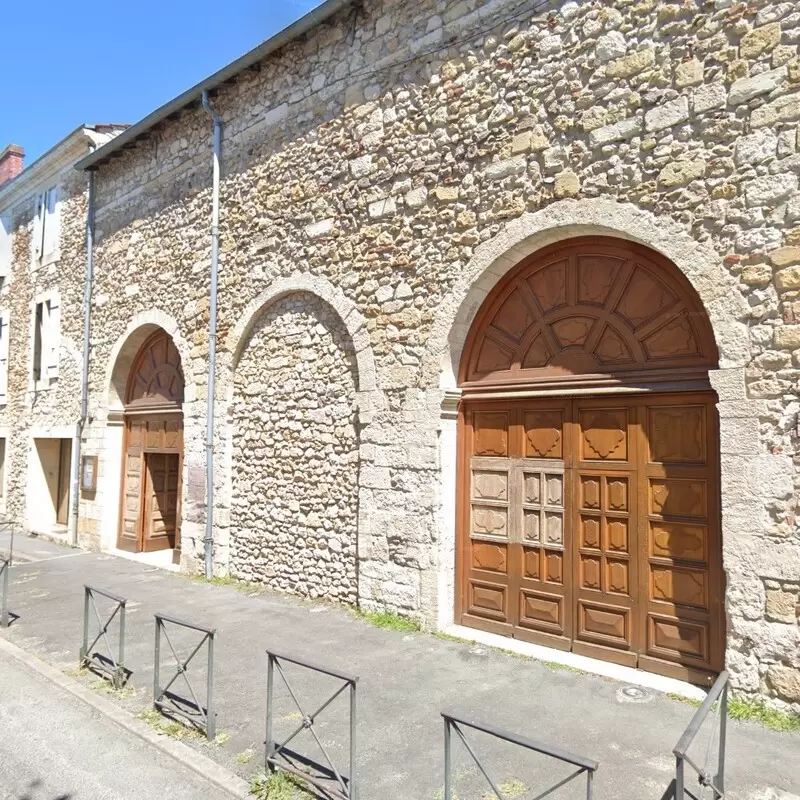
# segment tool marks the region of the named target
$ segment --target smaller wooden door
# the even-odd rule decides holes
[[[146,552],[174,548],[176,539],[180,460],[177,453],[145,453],[145,467],[144,506],[139,549]]]

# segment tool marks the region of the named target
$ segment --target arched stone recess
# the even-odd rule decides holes
[[[100,521],[100,546],[104,551],[116,548],[119,527],[122,479],[122,460],[124,429],[124,413],[128,380],[137,355],[147,338],[160,329],[168,334],[179,353],[184,373],[183,429],[184,453],[181,480],[181,560],[183,568],[194,569],[198,558],[202,559],[202,543],[205,506],[204,484],[195,477],[203,474],[205,462],[203,436],[205,415],[202,403],[197,400],[197,388],[191,369],[191,348],[174,317],[158,309],[151,309],[135,314],[115,341],[105,362],[102,390],[97,396],[96,406],[90,407],[89,433],[102,443],[97,497]]]
[[[233,368],[226,391],[228,396],[228,463],[230,499],[229,568],[233,575],[301,595],[355,603],[358,596],[359,474],[359,427],[357,417],[357,396],[364,383],[374,391],[374,369],[369,352],[357,351],[353,338],[363,332],[360,316],[328,290],[326,298],[308,288],[290,288],[312,285],[304,280],[282,283],[256,299],[229,341]]]
[[[748,621],[763,616],[763,604],[756,599],[763,596],[763,538],[770,525],[768,509],[770,502],[756,476],[768,474],[778,500],[783,486],[791,485],[791,465],[786,457],[768,454],[760,442],[759,418],[762,402],[747,399],[745,387],[745,368],[750,358],[747,306],[718,252],[694,240],[689,230],[673,220],[609,198],[561,201],[512,221],[493,238],[479,246],[457,283],[438,309],[423,367],[426,383],[441,405],[439,449],[441,499],[436,601],[436,623],[442,628],[453,622],[455,529],[456,415],[459,394],[457,376],[465,341],[482,303],[499,280],[525,258],[545,246],[579,236],[600,235],[626,239],[650,247],[675,263],[695,288],[709,316],[719,351],[719,369],[710,372],[711,383],[718,395],[722,467],[721,486],[723,565],[727,575],[726,606],[728,626],[726,660],[736,686],[745,691],[757,691],[760,679],[756,659],[747,656]]]

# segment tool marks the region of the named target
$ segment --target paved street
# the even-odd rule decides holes
[[[22,664],[0,652],[0,799],[5,800],[152,800],[169,797],[178,800],[229,800],[229,796],[212,786],[170,757],[117,725]]]
[[[362,800],[434,800],[441,797],[443,757],[442,709],[481,719],[520,734],[580,753],[601,762],[594,789],[597,800],[660,800],[669,787],[675,768],[671,751],[694,712],[692,706],[651,690],[636,703],[622,694],[623,684],[604,678],[572,672],[467,643],[442,640],[428,634],[376,629],[343,609],[268,593],[251,594],[230,586],[216,586],[112,556],[76,551],[24,537],[17,537],[8,606],[20,617],[1,636],[63,670],[74,669],[81,632],[83,583],[88,583],[129,598],[125,664],[132,672],[133,697],[117,698],[133,715],[151,702],[153,663],[153,612],[162,612],[217,627],[216,686],[217,730],[226,734],[227,742],[219,747],[190,744],[245,778],[258,769],[264,733],[267,646],[359,677],[358,717],[360,794]],[[47,778],[47,791],[31,794],[32,800],[52,800],[71,791],[71,798],[128,797],[123,787],[138,784],[135,796],[142,799],[141,770],[179,769],[143,751],[120,731],[79,742],[72,738],[81,727],[64,719],[63,714],[80,714],[68,698],[57,702],[45,692],[44,706],[30,711],[21,701],[30,685],[0,676],[3,707],[12,701],[34,726],[27,744],[24,721],[10,737],[2,727],[4,763],[9,741],[26,740],[25,779]],[[754,723],[730,722],[726,798],[752,800],[800,795],[800,735],[772,732]],[[540,757],[530,757],[476,735],[473,742],[498,781],[511,785],[518,800],[528,800],[571,771]],[[341,699],[320,717],[322,740],[339,767],[347,765],[346,704]],[[482,798],[486,791],[460,744],[454,748],[457,795],[463,800]],[[287,668],[287,673],[308,712],[322,703],[333,683]],[[287,736],[301,717],[278,681],[276,728]],[[89,751],[99,784],[109,780],[108,795],[81,788]],[[554,798],[580,797],[580,786],[573,783],[554,794]],[[314,742],[303,733],[295,743],[314,756]],[[700,736],[694,754],[702,764],[707,751],[706,738]],[[198,797],[181,781],[183,794],[166,792],[151,796]],[[205,675],[193,663],[188,674],[202,687]],[[18,780],[10,797],[25,797],[26,783]],[[172,655],[161,651],[165,669]],[[114,769],[128,763],[130,775]]]

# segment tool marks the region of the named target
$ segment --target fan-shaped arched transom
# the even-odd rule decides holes
[[[180,406],[184,398],[184,380],[180,356],[170,336],[164,330],[158,330],[145,341],[139,351],[133,365],[128,382],[126,396],[126,408]]]
[[[646,370],[687,377],[717,365],[717,351],[709,320],[694,289],[676,267],[659,255],[636,244],[599,237],[584,237],[546,248],[522,262],[487,298],[469,336],[462,361],[461,384],[517,383],[596,375],[634,376]]]

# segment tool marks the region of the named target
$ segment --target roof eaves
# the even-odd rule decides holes
[[[95,169],[123,148],[132,146],[133,142],[162,121],[194,103],[199,102],[204,91],[211,91],[313,28],[341,10],[353,4],[357,0],[326,0],[317,7],[272,37],[266,40],[255,48],[159,108],[92,153],[76,163],[75,169],[80,170]]]

